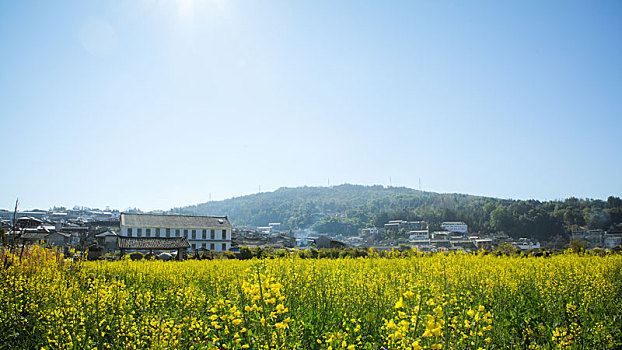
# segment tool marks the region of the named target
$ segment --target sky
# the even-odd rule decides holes
[[[0,7],[0,208],[12,208],[18,196],[23,209],[81,205],[95,207],[165,209],[286,187],[335,185],[344,183],[404,186],[445,193],[464,193],[514,199],[604,198],[622,195],[622,1],[321,1],[127,0],[43,1],[2,1]]]

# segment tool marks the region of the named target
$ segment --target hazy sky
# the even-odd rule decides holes
[[[11,208],[18,195],[24,208],[48,208],[52,205],[160,209],[220,199],[290,186],[358,183],[408,186],[436,192],[455,192],[523,199],[557,199],[571,196],[601,198],[622,193],[622,1],[202,1],[198,0],[44,1],[1,1],[0,6],[0,207]]]

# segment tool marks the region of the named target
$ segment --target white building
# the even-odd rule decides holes
[[[430,239],[430,234],[428,230],[414,230],[408,232],[410,241],[417,240],[423,240]]]
[[[367,228],[361,229],[361,235],[366,236],[377,236],[379,233],[379,229],[374,227],[370,228]]]
[[[513,242],[513,245],[522,250],[537,249],[541,247],[540,243],[536,241],[532,241],[527,238],[519,238],[518,242]]]
[[[385,231],[396,231],[403,230],[407,232],[409,231],[413,231],[428,230],[428,224],[424,221],[414,221],[396,220],[392,220],[385,224],[384,227]]]
[[[463,222],[443,222],[441,226],[442,226],[443,230],[453,232],[467,234],[468,232],[468,225]]]
[[[120,236],[135,237],[154,237],[159,238],[182,237],[186,238],[190,244],[191,250],[203,249],[217,251],[228,251],[231,247],[231,235],[233,228],[227,217],[197,216],[171,215],[136,214],[122,213],[120,221]]]
[[[272,227],[268,226],[258,226],[256,230],[259,232],[266,234],[270,234],[272,231]]]
[[[603,240],[603,244],[604,248],[609,249],[611,249],[619,246],[622,245],[622,234],[618,233],[616,234],[605,234]]]

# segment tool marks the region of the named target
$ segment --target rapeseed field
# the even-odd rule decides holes
[[[89,262],[64,260],[52,251],[34,247],[20,257],[3,254],[0,287],[0,349],[388,349],[618,349],[622,347],[622,256],[562,254],[547,258],[462,254],[423,254],[415,252],[401,257],[377,257],[372,251],[366,258],[304,259],[294,253],[288,257],[258,260],[191,260],[180,262],[144,261]]]

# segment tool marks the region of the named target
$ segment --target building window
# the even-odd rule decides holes
[[[226,244],[224,243],[222,243],[222,251],[226,251]]]
[[[150,237],[151,233],[151,229],[147,228],[146,231],[146,237]]]
[[[166,237],[170,237],[170,230],[168,227],[166,230]]]
[[[196,250],[196,244],[192,244],[192,250]]]
[[[215,249],[215,245],[216,244],[212,243],[210,245],[210,250],[214,250]]]
[[[196,230],[192,230],[192,239],[196,239]]]
[[[215,230],[211,229],[213,230],[210,230],[210,239],[214,240],[215,238]]]
[[[190,237],[188,235],[188,230],[186,230],[188,229],[184,230],[184,237],[186,238]]]
[[[128,236],[132,236],[132,228],[127,228],[127,234]]]
[[[137,230],[137,237],[141,237],[142,235],[142,230],[143,229],[139,228]]]
[[[176,237],[180,237],[180,230],[178,229],[176,230],[175,231],[175,235]]]
[[[202,231],[202,239],[206,239],[206,231],[204,228]]]
[[[222,240],[226,240],[226,230],[222,230]]]
[[[156,231],[155,234],[156,237],[160,237],[161,231],[160,233],[160,228],[156,228],[155,231]]]
[[[204,250],[207,249],[207,243],[202,243],[202,247]]]

